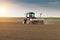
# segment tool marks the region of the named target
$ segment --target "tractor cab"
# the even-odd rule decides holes
[[[26,15],[26,16],[31,19],[34,19],[35,17],[35,13],[31,12]]]

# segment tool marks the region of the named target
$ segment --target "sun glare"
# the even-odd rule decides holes
[[[0,7],[0,14],[3,14],[7,12],[7,9],[4,7]]]

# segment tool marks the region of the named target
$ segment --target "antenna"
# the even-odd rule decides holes
[[[40,19],[42,17],[42,13],[40,13]]]

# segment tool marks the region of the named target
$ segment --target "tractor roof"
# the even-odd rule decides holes
[[[27,14],[36,14],[34,12],[30,12]]]

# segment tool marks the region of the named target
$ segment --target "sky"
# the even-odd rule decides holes
[[[60,0],[0,0],[0,17],[25,17],[25,14],[28,12],[34,12],[36,16],[36,17],[40,17],[40,13],[42,13],[42,17],[60,17]]]

